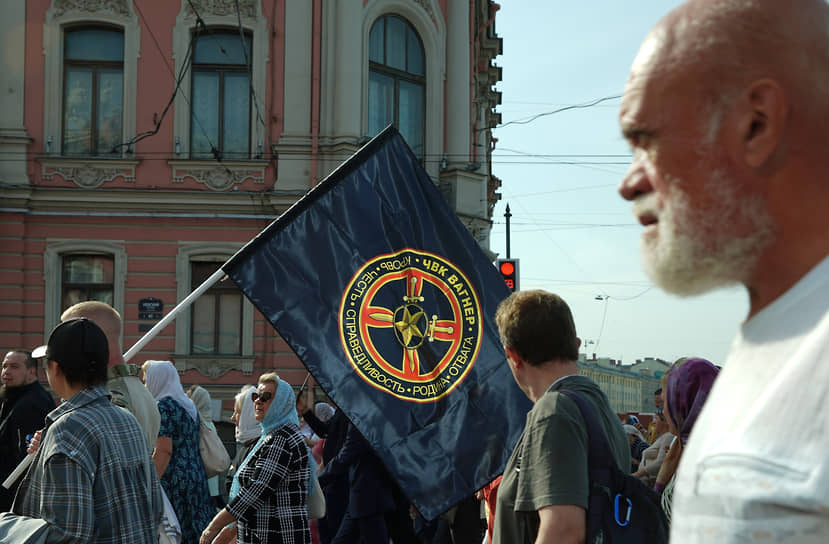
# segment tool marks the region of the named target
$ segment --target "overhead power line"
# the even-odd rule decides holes
[[[620,98],[623,96],[621,95],[613,95],[604,97],[591,101],[583,103],[565,106],[554,110],[540,113],[524,119],[509,121],[492,128],[501,128],[512,125],[521,125],[530,123],[540,118],[575,109],[581,109],[593,107],[603,102]]]

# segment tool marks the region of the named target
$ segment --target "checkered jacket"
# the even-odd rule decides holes
[[[310,544],[311,540],[307,507],[307,485],[309,477],[309,459],[307,447],[296,426],[289,423],[272,430],[247,464],[239,473],[240,492],[230,503],[226,509],[238,519],[238,544]]]
[[[68,541],[95,544],[129,544],[154,542],[163,506],[159,483],[144,434],[134,416],[125,410],[110,403],[108,391],[100,386],[91,386],[77,393],[46,416],[47,427],[35,459],[20,487],[13,508],[15,514],[44,519]]]

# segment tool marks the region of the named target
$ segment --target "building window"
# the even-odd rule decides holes
[[[249,66],[252,60],[251,38],[249,34],[240,35],[238,31],[211,31],[194,37],[192,73],[190,140],[192,158],[214,158],[214,152],[220,159],[248,159],[250,154],[251,85]]]
[[[395,15],[386,15],[374,22],[369,35],[369,75],[368,122],[370,134],[375,135],[389,124],[394,124],[417,156],[422,159],[424,155],[425,111],[425,57],[422,43],[416,31],[405,19]]]
[[[66,30],[64,37],[64,81],[62,142],[64,155],[102,155],[121,152],[117,145],[121,144],[124,98],[124,44],[123,31],[106,28],[82,28]]]
[[[72,305],[89,300],[104,302],[113,306],[114,259],[107,255],[63,255],[62,260],[61,289],[61,313]]]
[[[87,300],[98,300],[111,305],[124,317],[124,309],[125,284],[127,269],[127,255],[122,243],[105,240],[65,240],[48,242],[43,254],[43,271],[45,284],[44,317],[44,333],[47,338],[54,325],[58,324],[60,316],[64,310],[75,303]]]
[[[191,311],[191,355],[241,355],[242,307],[242,296],[238,288],[231,281],[217,282],[194,302]],[[213,274],[224,262],[195,262],[191,263],[191,289],[195,289]]]

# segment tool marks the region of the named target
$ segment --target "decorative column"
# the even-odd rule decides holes
[[[456,1],[447,3],[447,42],[446,99],[446,149],[449,167],[456,166],[464,169],[470,161],[470,132],[471,128],[470,113],[471,79],[470,60],[470,4]]]
[[[279,155],[279,177],[276,189],[286,191],[304,191],[308,189],[311,155],[312,40],[313,1],[286,1],[285,6],[284,49],[284,91],[283,130],[276,148]]]
[[[30,182],[27,173],[26,150],[32,140],[26,132],[24,124],[24,77],[26,44],[25,39],[26,33],[25,18],[26,0],[4,0],[2,17],[0,17],[0,49],[3,53],[0,57],[0,91],[2,98],[0,102],[0,158],[0,182],[7,184],[28,186]]]

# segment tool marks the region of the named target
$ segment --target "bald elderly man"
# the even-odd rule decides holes
[[[647,36],[633,64],[620,110],[620,126],[633,151],[633,161],[618,190],[642,225],[642,264],[652,279],[667,292],[690,296],[728,285],[744,284],[751,307],[684,451],[674,488],[671,544],[759,542],[829,543],[829,335],[829,161],[826,133],[829,122],[829,7],[824,0],[689,1],[665,16]]]

